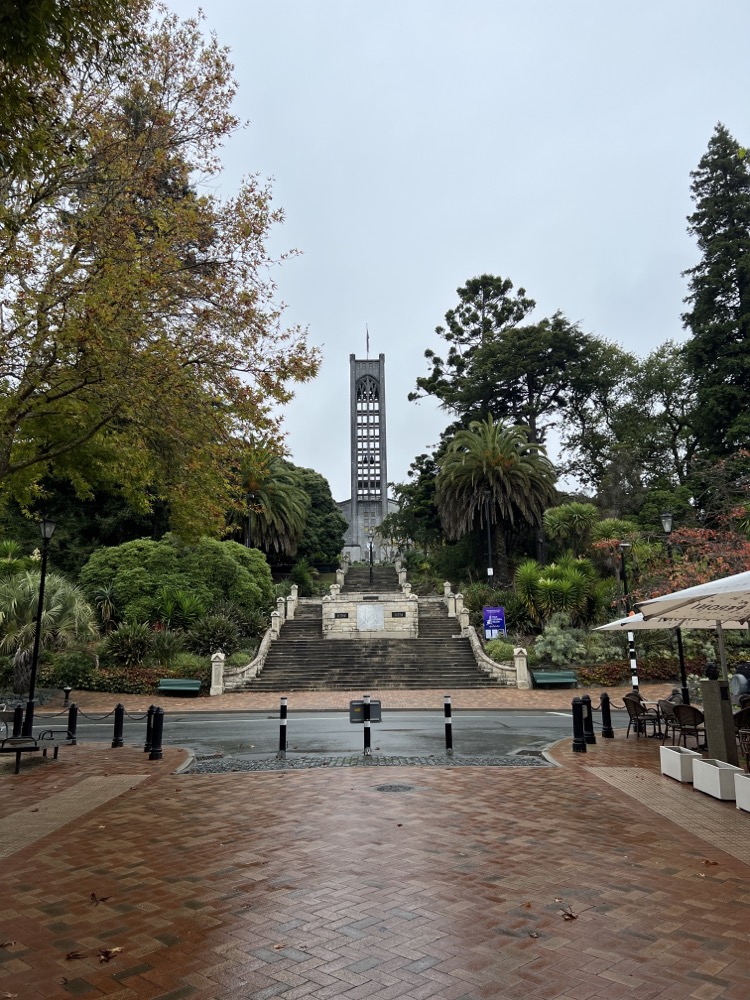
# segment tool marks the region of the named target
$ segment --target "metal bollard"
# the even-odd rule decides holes
[[[371,743],[370,698],[370,694],[364,694],[363,699],[363,712],[364,734],[364,748],[363,752],[365,756],[371,756]]]
[[[280,701],[279,726],[279,748],[277,754],[277,759],[282,760],[286,758],[287,740],[287,709],[288,701],[286,697],[282,697]]]
[[[153,733],[153,718],[156,707],[152,703],[149,707],[147,711],[146,738],[143,750],[147,753],[150,753],[152,747]]]
[[[23,707],[19,705],[15,707],[13,722],[13,737],[20,737],[22,733],[23,723]]]
[[[149,756],[149,760],[159,760],[163,758],[162,743],[164,716],[162,707],[155,707],[153,718],[152,739],[152,748]]]
[[[591,700],[589,695],[585,694],[581,699],[583,706],[583,714],[584,740],[587,745],[596,745],[596,737],[594,732],[592,708]]]
[[[583,713],[583,704],[580,697],[575,697],[572,701],[573,725],[573,732],[574,736],[572,746],[573,752],[587,753],[587,748],[584,736]]]
[[[66,685],[63,689],[64,697],[64,703],[63,707],[68,707],[70,703],[70,695],[72,691],[72,687],[70,685]]]
[[[77,704],[73,703],[69,706],[67,729],[68,739],[71,741],[72,745],[77,745],[77,727],[78,709]]]
[[[605,692],[600,695],[600,701],[602,717],[602,729],[601,736],[606,739],[614,738],[614,731],[612,725],[610,699],[608,694]]]
[[[124,744],[123,738],[124,724],[124,717],[125,711],[123,706],[120,702],[115,708],[114,719],[114,725],[113,738],[111,748],[121,748]]]
[[[452,711],[451,700],[451,695],[444,695],[444,702],[445,732],[446,752],[448,756],[453,756],[452,726],[452,719],[451,715]]]

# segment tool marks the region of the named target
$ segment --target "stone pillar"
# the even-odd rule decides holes
[[[456,613],[459,618],[464,608],[464,603],[463,595],[459,593],[455,597],[455,603]]]
[[[528,669],[527,650],[521,647],[514,648],[514,665],[516,672],[516,685],[518,689],[528,690],[532,687],[530,674]]]
[[[280,634],[280,630],[282,622],[281,617],[278,611],[271,612],[271,633],[273,639],[277,639]]]
[[[400,586],[403,586],[405,584],[407,576],[407,571],[404,569],[398,569],[398,581]]]
[[[447,598],[451,595],[452,591],[452,587],[450,581],[444,581],[443,585],[444,591],[444,597]]]
[[[470,623],[470,615],[468,609],[462,609],[458,615],[461,631],[461,637],[467,637]]]
[[[340,587],[344,585],[345,575],[343,569],[336,569],[336,585]]]
[[[457,616],[456,603],[456,595],[451,593],[447,595],[447,602],[448,616],[452,618]]]
[[[225,655],[220,649],[213,654],[211,662],[212,667],[211,672],[211,682],[209,696],[216,696],[224,693],[223,674]]]
[[[412,585],[406,581],[402,586],[402,593],[408,596],[411,594]]]
[[[335,600],[339,595],[341,587],[337,584],[331,584],[329,589],[331,598]]]
[[[738,760],[734,722],[728,682],[721,680],[701,679],[700,683],[709,758],[723,761],[738,767]]]
[[[285,598],[279,597],[276,602],[277,606],[277,611],[280,617],[280,625],[284,623],[286,616],[285,610],[286,604]]]
[[[400,557],[397,557],[394,564],[395,568],[397,572],[400,572],[402,568],[402,562]]]
[[[287,606],[286,611],[288,620],[293,620],[295,616],[297,606],[299,601],[298,594],[299,589],[297,584],[293,584],[291,588],[291,592],[286,602]]]

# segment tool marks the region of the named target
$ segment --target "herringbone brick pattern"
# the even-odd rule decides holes
[[[641,1000],[747,1000],[750,974],[748,867],[597,776],[598,766],[634,771],[640,761],[651,779],[659,741],[619,739],[574,756],[564,742],[556,755],[562,767],[549,769],[372,769],[204,776],[165,773],[180,757],[172,750],[151,772],[135,750],[124,748],[113,764],[76,747],[78,771],[72,770],[73,756],[0,778],[2,812],[32,808],[33,794],[80,785],[81,773],[150,773],[150,778],[15,854],[5,862],[0,930],[0,991],[31,1000],[80,996],[136,1000],[318,998],[426,1000],[574,1000],[634,998]],[[109,961],[100,962],[100,949],[119,949]],[[409,786],[407,791],[379,790],[382,785]]]

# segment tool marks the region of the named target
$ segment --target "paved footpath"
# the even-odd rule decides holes
[[[108,997],[117,1000],[364,998],[368,1000],[574,1000],[634,998],[641,1000],[746,1000],[750,994],[750,816],[660,776],[657,741],[618,735],[573,755],[569,739],[554,748],[555,768],[360,768],[214,775],[179,773],[187,755],[168,747],[161,761],[150,762],[138,748],[87,744],[61,750],[59,758],[25,760],[17,777],[11,760],[0,759],[0,849],[4,873],[0,923],[0,998]]]

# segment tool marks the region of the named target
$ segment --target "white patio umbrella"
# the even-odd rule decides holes
[[[717,631],[723,679],[728,680],[723,632],[725,628],[747,628],[750,617],[750,572],[744,572],[721,579],[682,590],[643,602],[639,602],[637,606],[645,621],[652,621],[657,618],[664,622],[669,621],[682,628],[714,627]],[[713,622],[712,626],[703,626],[700,622]]]

